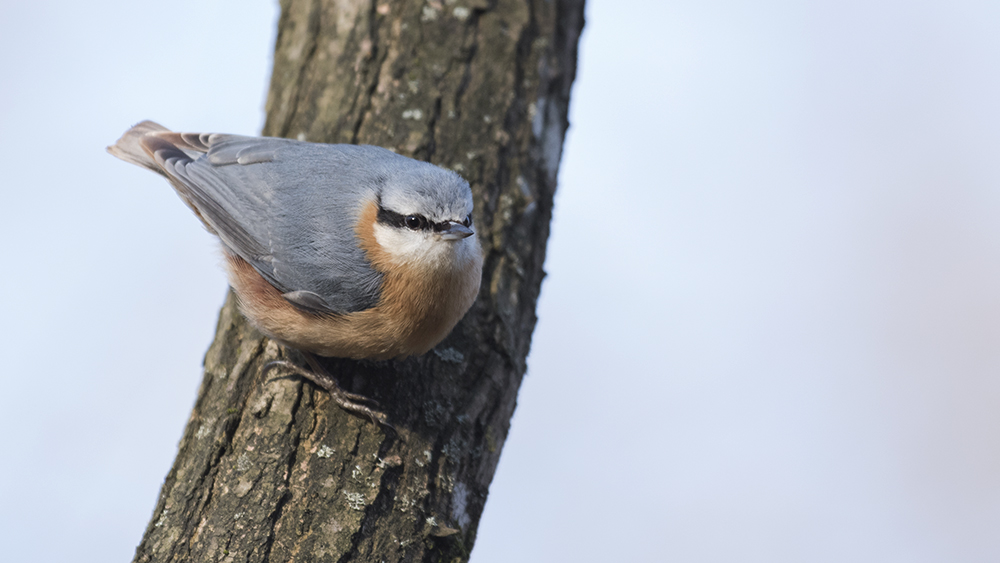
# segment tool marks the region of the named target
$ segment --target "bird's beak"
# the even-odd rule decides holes
[[[447,228],[437,232],[443,240],[460,240],[465,238],[474,234],[473,230],[457,222],[449,221],[447,224]]]

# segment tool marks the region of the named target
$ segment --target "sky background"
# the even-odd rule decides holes
[[[589,1],[536,329],[519,403],[480,527],[471,562],[996,562],[1000,552],[1000,2],[985,1],[792,0]],[[276,2],[221,0],[155,2],[40,0],[0,3],[0,230],[5,265],[0,284],[0,544],[8,561],[129,562],[146,526],[194,400],[226,285],[216,243],[161,178],[103,153],[134,122],[152,118],[176,130],[259,133],[278,13]]]

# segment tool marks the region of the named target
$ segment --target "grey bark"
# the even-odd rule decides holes
[[[456,170],[470,182],[475,196],[475,226],[485,251],[484,281],[477,302],[455,331],[430,354],[400,361],[364,362],[330,359],[325,363],[346,388],[376,399],[399,434],[341,410],[311,383],[263,365],[278,358],[301,362],[301,356],[262,337],[240,315],[231,294],[221,312],[216,337],[205,358],[204,377],[195,406],[135,561],[337,561],[467,561],[516,400],[533,329],[556,181],[583,17],[583,0],[433,0],[421,3],[398,0],[283,0],[264,134],[317,141],[375,144]]]

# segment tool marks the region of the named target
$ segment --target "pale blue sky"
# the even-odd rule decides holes
[[[991,562],[1000,560],[1000,92],[1000,3],[984,1],[590,1],[584,40],[529,371],[473,552],[473,563],[646,561],[655,562]],[[0,542],[11,561],[130,561],[169,467],[199,383],[201,365],[226,288],[215,243],[161,178],[107,156],[103,149],[135,121],[152,118],[174,129],[255,134],[261,127],[277,11],[276,2],[201,1],[152,2],[43,0],[0,4],[0,157],[6,266],[0,286],[0,349],[5,365],[0,407]]]

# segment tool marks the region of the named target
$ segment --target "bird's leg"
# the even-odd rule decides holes
[[[346,411],[369,418],[373,422],[393,429],[391,425],[386,422],[386,415],[362,403],[367,403],[373,406],[378,406],[375,401],[365,396],[345,391],[339,385],[337,381],[326,369],[322,367],[313,354],[308,352],[300,351],[312,370],[305,369],[286,360],[277,360],[270,362],[265,366],[265,370],[275,366],[285,367],[294,373],[307,379],[327,391],[333,401]]]

